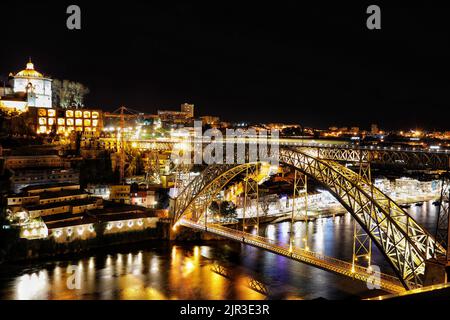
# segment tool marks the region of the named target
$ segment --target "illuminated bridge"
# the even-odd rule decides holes
[[[280,138],[278,139],[267,139],[268,143],[275,143],[282,147],[292,147],[299,148],[319,159],[339,161],[340,162],[369,162],[373,164],[399,166],[412,169],[450,170],[450,150],[407,148],[375,146],[361,146],[337,141],[334,143],[322,143],[318,140],[296,139],[298,138]],[[140,150],[171,151],[177,145],[193,145],[192,141],[180,138],[161,138],[159,139],[151,139],[145,140],[133,139],[125,142]],[[100,138],[103,148],[118,150],[121,142],[114,138]],[[254,144],[262,141],[255,138],[246,138],[241,140],[230,140],[225,139],[217,142],[230,143],[236,143]]]
[[[447,254],[446,250],[422,227],[405,211],[391,199],[373,185],[370,178],[361,173],[356,173],[336,160],[352,161],[352,155],[356,153],[360,155],[368,154],[367,159],[381,151],[362,148],[345,151],[347,147],[308,147],[303,145],[295,147],[282,146],[279,150],[279,162],[290,167],[303,176],[315,180],[330,192],[347,210],[370,239],[375,244],[394,270],[397,278],[379,274],[382,288],[388,291],[397,292],[400,288],[411,289],[423,286],[426,262],[430,259]],[[176,200],[173,212],[174,229],[181,225],[214,233],[230,239],[246,243],[334,272],[367,281],[371,274],[371,270],[348,263],[302,249],[292,247],[292,243],[287,247],[265,238],[249,234],[244,227],[242,232],[221,226],[213,217],[208,217],[208,208],[219,192],[232,180],[243,174],[246,187],[252,183],[252,176],[258,169],[259,163],[247,163],[238,165],[210,165],[181,191]],[[445,166],[443,159],[448,159],[447,153],[435,153],[430,157],[419,159],[439,158],[439,161],[426,162],[427,165]],[[258,216],[247,218],[247,225],[259,226]],[[294,197],[303,191],[296,190],[298,184],[294,181]],[[391,162],[393,158],[375,158]],[[396,150],[395,152],[407,154],[409,152]],[[327,149],[327,153],[321,153],[320,149]],[[408,158],[403,158],[405,164]],[[395,150],[386,150],[387,153]],[[420,153],[412,150],[411,153]],[[338,149],[342,151],[333,152]]]

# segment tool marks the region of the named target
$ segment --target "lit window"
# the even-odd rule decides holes
[[[92,118],[97,119],[99,117],[99,113],[97,111],[93,111],[92,114]]]
[[[57,122],[58,124],[59,125],[65,125],[65,119],[63,118],[58,118]]]
[[[74,119],[66,119],[66,125],[69,126],[73,126],[74,124]]]
[[[80,131],[78,132],[83,131],[83,128],[81,127],[76,127],[76,131]]]
[[[96,127],[97,125],[98,127],[98,120],[92,120],[92,126]]]
[[[49,109],[48,112],[48,116],[51,117],[55,117],[56,115],[56,111],[53,109]]]
[[[39,125],[45,125],[47,123],[47,119],[43,117],[42,117],[40,118],[39,119]]]
[[[75,125],[78,126],[82,126],[82,122],[83,124],[82,119],[76,119],[75,121]]]
[[[46,116],[47,114],[47,110],[45,109],[39,109],[38,111],[38,115],[42,117],[42,116]]]
[[[69,118],[74,116],[74,114],[73,110],[67,110],[66,113],[66,117],[70,117]]]
[[[84,126],[90,126],[91,124],[91,120],[89,119],[85,119],[84,122]]]
[[[58,126],[58,133],[64,133],[65,131],[65,127],[63,126]]]
[[[55,118],[48,118],[48,125],[52,125],[55,124]]]
[[[39,133],[46,133],[47,129],[47,127],[45,126],[40,126],[39,129]]]
[[[89,111],[84,111],[83,114],[83,118],[90,118],[91,116],[91,112]]]
[[[77,118],[81,118],[82,116],[82,111],[78,110],[76,110],[75,113],[75,117]]]

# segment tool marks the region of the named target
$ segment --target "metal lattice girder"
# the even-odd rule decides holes
[[[194,178],[192,182],[185,187],[176,199],[173,218],[175,225],[182,216],[185,216],[197,222],[202,216],[205,210],[211,203],[219,192],[224,188],[227,183],[239,174],[244,172],[249,168],[258,166],[258,163],[246,163],[248,164],[234,165],[210,165],[198,176]]]
[[[440,204],[438,216],[438,221],[436,231],[436,241],[445,248],[447,249],[447,252],[445,256],[443,255],[438,256],[439,259],[444,259],[450,262],[450,253],[448,249],[449,247],[449,234],[450,230],[449,225],[449,202],[450,198],[449,195],[450,181],[447,176],[442,178]]]
[[[301,172],[294,169],[294,176],[292,204],[292,208],[290,230],[290,246],[292,247],[294,243],[295,231],[296,221],[300,219],[304,218],[306,223],[306,227],[307,229],[308,217],[308,204],[307,181],[307,176]],[[303,215],[302,211],[297,208],[296,201],[300,196],[304,198],[305,209]],[[305,247],[307,247],[307,243],[308,231],[305,231],[305,236],[303,240]]]
[[[357,263],[360,264],[364,260],[370,268],[371,263],[372,247],[372,241],[370,236],[354,219],[353,244],[353,250],[352,265],[354,270]],[[359,166],[359,177],[360,181],[364,181],[368,183],[372,186],[370,194],[373,199],[373,186],[371,176],[371,169],[370,162],[366,162],[361,159]],[[373,209],[374,207],[373,202],[371,202],[371,213],[373,216]]]
[[[243,221],[242,225],[244,232],[248,226],[254,226],[259,232],[259,189],[258,182],[254,178],[256,177],[258,168],[255,166],[251,166],[246,168],[246,175],[244,179],[244,196],[243,217]],[[255,209],[257,210],[253,213],[249,212],[252,205],[252,196],[256,195]]]
[[[305,152],[321,159],[349,162],[361,162],[359,161],[369,162],[376,164],[401,166],[409,168],[422,168],[441,169],[446,170],[450,169],[450,154],[441,152],[426,151],[418,150],[400,150],[392,148],[386,149],[381,149],[366,147],[344,147],[335,146],[333,147],[319,147],[315,148],[311,147],[302,148]]]
[[[359,174],[334,161],[318,159],[300,150],[288,148],[280,148],[280,162],[291,166],[307,175],[320,183],[328,189],[370,236],[391,265],[406,288],[415,287],[422,284],[423,277],[425,270],[425,261],[438,255],[446,253],[445,249],[425,230],[411,217],[393,201],[365,179],[361,179]],[[175,223],[183,216],[194,221],[199,221],[205,209],[215,196],[230,180],[246,170],[247,166],[255,166],[255,163],[240,165],[211,165],[199,176],[194,179],[183,191],[177,199],[174,212],[174,219]]]
[[[409,282],[420,285],[425,271],[425,261],[433,257],[439,252],[445,252],[444,248],[435,242],[432,236],[425,230],[411,217],[393,201],[370,183],[360,178],[358,174],[342,165],[333,161],[317,159],[299,150],[283,148],[280,151],[280,162],[290,165],[303,172],[320,183],[330,191],[352,215],[371,237],[390,263],[407,288]]]

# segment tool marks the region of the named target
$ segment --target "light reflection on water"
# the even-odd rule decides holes
[[[34,262],[30,264],[10,264],[0,266],[0,298],[5,299],[257,299],[265,299],[265,295],[248,288],[249,279],[256,279],[267,285],[270,299],[311,299],[321,297],[332,299],[338,299],[359,296],[374,296],[380,293],[368,290],[363,283],[308,266],[256,248],[225,241],[203,243],[202,245],[186,244],[180,245],[163,242],[154,242],[92,254],[72,261],[68,260],[41,262]],[[294,225],[295,245],[301,247],[307,245],[311,250],[349,261],[351,260],[353,223],[351,217],[347,215],[320,219],[306,223],[298,222]],[[429,202],[420,207],[413,206],[408,210],[418,222],[433,231],[438,209]],[[260,229],[260,234],[287,243],[289,239],[290,223],[286,222],[275,225],[268,225]],[[76,265],[81,271],[80,290],[69,290],[67,286],[68,279],[71,275],[66,272],[69,265]],[[382,255],[374,247],[373,252],[373,263],[381,266],[383,272],[392,273]],[[234,277],[229,278],[211,271],[215,263],[225,266]]]

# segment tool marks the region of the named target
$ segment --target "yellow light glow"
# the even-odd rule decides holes
[[[66,113],[66,117],[70,118],[74,116],[74,114],[73,110],[67,110]]]
[[[39,125],[45,125],[47,123],[47,119],[43,117],[39,118],[38,121]]]
[[[99,117],[99,113],[97,111],[93,111],[92,113],[92,117],[93,119],[97,119]]]
[[[81,118],[82,116],[82,111],[78,110],[76,110],[75,113],[75,117],[77,118]]]
[[[89,111],[84,111],[83,114],[83,118],[90,118],[91,116],[91,112]]]
[[[89,119],[85,119],[84,122],[84,126],[90,126],[91,124],[91,120]]]
[[[63,118],[58,118],[57,121],[58,125],[65,125],[65,119]]]
[[[56,110],[52,109],[48,109],[48,116],[51,117],[55,117],[56,115]]]
[[[66,121],[66,125],[69,126],[73,126],[74,124],[74,119],[67,119]]]
[[[78,126],[82,126],[83,122],[83,120],[81,119],[75,119],[75,125]]]

